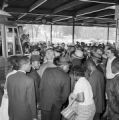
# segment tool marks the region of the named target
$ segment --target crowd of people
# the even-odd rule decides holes
[[[88,45],[84,43],[79,43],[67,46],[63,43],[58,45],[50,44],[47,48],[46,44],[41,44],[37,46],[32,46],[31,50],[29,55],[10,56],[8,59],[9,68],[4,88],[4,96],[3,94],[0,110],[0,120],[62,120],[67,120],[64,115],[60,113],[64,110],[69,108],[76,114],[72,114],[68,119],[69,120],[119,120],[119,63],[118,52],[115,47],[115,45],[108,44],[108,45],[101,44],[97,45]],[[67,112],[68,115],[71,114]],[[41,114],[39,119],[39,114]]]

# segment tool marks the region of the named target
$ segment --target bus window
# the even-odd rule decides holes
[[[20,40],[18,34],[17,28],[14,28],[14,34],[15,46],[15,53],[17,54],[21,54],[22,53],[21,48]]]
[[[13,28],[7,28],[6,32],[7,30],[6,34],[7,33],[6,37],[7,43],[8,56],[11,55],[13,55],[13,49],[14,45],[13,40],[14,39],[13,36]]]
[[[2,29],[0,24],[0,56],[2,56]]]

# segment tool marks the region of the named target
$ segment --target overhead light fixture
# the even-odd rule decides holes
[[[11,17],[12,15],[7,12],[3,11],[4,10],[0,10],[0,15]]]
[[[48,21],[44,18],[40,21],[44,24],[48,23],[46,22]]]
[[[34,10],[46,2],[48,0],[39,0],[37,1],[33,4],[29,10],[29,12],[33,11]]]

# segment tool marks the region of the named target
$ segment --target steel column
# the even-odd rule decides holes
[[[50,34],[51,40],[50,38],[52,44],[52,23],[51,25],[51,30]]]
[[[75,43],[74,39],[75,35],[74,37],[75,33],[75,20],[73,16],[73,24],[72,37],[72,43],[74,44]]]

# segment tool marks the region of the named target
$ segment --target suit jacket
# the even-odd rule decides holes
[[[38,73],[42,79],[42,76],[45,70],[50,67],[51,68],[52,67],[56,67],[53,63],[48,61],[49,62],[44,63],[41,65],[39,71],[38,69]]]
[[[56,68],[47,68],[44,73],[41,81],[40,88],[40,96],[41,94],[40,104],[41,110],[43,110],[50,111],[53,105],[58,106],[56,107],[60,109],[62,106],[66,101],[70,93],[70,78],[67,73],[66,73],[62,70],[60,68],[54,67]]]
[[[117,74],[114,78],[108,81],[108,85],[109,84],[107,89],[108,103],[110,110],[110,112],[113,114],[110,114],[115,116],[117,113],[119,117],[119,74]]]
[[[103,73],[96,69],[97,70],[93,71],[94,72],[90,75],[89,80],[90,83],[92,87],[93,94],[96,107],[96,112],[98,113],[102,113],[104,109],[105,105],[105,86],[104,77]]]
[[[39,88],[41,79],[39,75],[35,69],[33,68],[30,69],[32,70],[28,73],[26,74],[34,80],[35,88],[36,97],[36,101],[39,102],[39,98],[40,100],[39,95]]]
[[[20,71],[19,71],[14,74],[8,77],[7,88],[9,103],[8,110],[9,116],[11,120],[32,120],[32,118],[36,118],[36,105],[35,94],[34,83],[32,79],[27,76],[26,75],[26,74]]]

